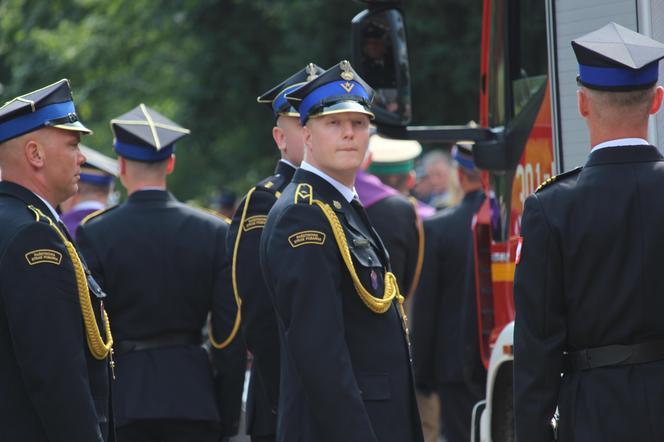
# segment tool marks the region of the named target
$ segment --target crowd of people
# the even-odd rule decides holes
[[[254,442],[374,442],[470,441],[471,409],[485,395],[486,371],[480,359],[471,230],[472,219],[487,196],[469,144],[458,143],[448,150],[424,150],[418,142],[387,139],[371,132],[373,90],[345,59],[326,70],[310,63],[257,98],[275,117],[271,133],[280,155],[274,173],[247,191],[235,209],[226,197],[226,215],[184,205],[167,189],[167,176],[176,170],[175,144],[181,145],[190,131],[143,103],[110,121],[117,160],[79,144],[90,131],[78,118],[67,79],[10,100],[0,111],[0,441],[224,442],[238,433],[248,355],[251,362],[246,403],[246,432]],[[659,210],[635,211],[633,205],[656,200],[663,157],[645,141],[648,117],[659,109],[664,92],[655,86],[657,61],[664,56],[664,45],[655,44],[635,68],[583,37],[573,44],[580,63],[579,110],[587,120],[594,148],[586,166],[551,180],[526,201],[515,285],[515,413],[519,440],[553,440],[549,420],[559,406],[563,440],[662,440],[661,426],[649,421],[647,410],[661,406],[661,326],[657,279],[660,249],[649,248],[643,237],[659,239]],[[593,397],[610,404],[617,396],[640,410],[607,426]],[[649,406],[633,402],[634,381],[646,388]],[[618,286],[626,298],[607,306],[604,295]],[[129,195],[124,203],[113,204],[116,178]],[[590,247],[601,259],[580,258],[579,250]],[[618,245],[606,241],[617,230],[625,236]],[[588,400],[575,407],[573,395],[586,395]],[[582,416],[573,427],[565,419],[576,413]],[[579,372],[611,366],[582,378]],[[591,314],[603,303],[606,315]],[[626,388],[609,391],[606,382]],[[594,243],[579,233],[593,232]],[[602,271],[604,282],[589,277]]]

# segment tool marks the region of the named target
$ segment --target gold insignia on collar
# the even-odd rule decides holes
[[[303,203],[307,203],[311,205],[313,201],[313,196],[312,194],[313,190],[311,185],[307,183],[299,183],[296,189],[294,200],[294,204]]]
[[[26,259],[31,266],[38,264],[47,263],[49,264],[60,265],[62,260],[62,255],[60,252],[50,249],[38,249],[29,252],[25,254]]]
[[[262,228],[265,226],[267,219],[267,215],[256,215],[246,218],[246,219],[242,227],[245,232],[255,229]]]
[[[354,88],[355,84],[353,84],[347,81],[346,83],[343,83],[339,85],[348,93],[350,93],[353,88]]]
[[[335,209],[339,209],[338,210],[342,208],[342,206],[340,202],[336,200],[333,200],[333,205]]]
[[[314,80],[319,75],[317,75],[315,66],[313,63],[309,63],[306,67],[305,69],[307,74],[307,80],[308,82]]]
[[[344,60],[340,62],[339,66],[342,71],[341,75],[340,73],[341,78],[347,81],[350,81],[354,79],[354,76],[351,70],[351,66],[349,62],[346,60]]]
[[[300,231],[289,236],[288,240],[291,247],[296,248],[300,246],[309,244],[312,245],[323,245],[325,241],[326,237],[325,233],[319,231],[311,230]]]

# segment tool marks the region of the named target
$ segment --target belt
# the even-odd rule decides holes
[[[602,367],[618,366],[640,364],[664,360],[664,340],[631,345],[611,345],[586,349],[579,351],[564,354],[564,366],[566,372],[578,370],[587,370]]]
[[[195,333],[171,333],[155,337],[138,340],[126,340],[120,341],[113,346],[114,354],[118,355],[135,351],[140,351],[181,346],[196,346],[201,345],[202,341],[201,336]]]

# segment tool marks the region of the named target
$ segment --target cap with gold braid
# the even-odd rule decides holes
[[[184,128],[142,103],[139,106],[111,121],[111,127],[114,137],[114,146],[118,155],[128,159],[145,162],[158,162],[166,159],[173,154],[176,141],[190,133],[188,129]]]
[[[374,94],[373,90],[353,69],[348,61],[344,60],[329,69],[315,79],[286,94],[286,99],[300,114],[301,123],[304,125],[309,118],[343,112],[357,112],[366,114],[373,118],[374,114],[371,111],[371,104]]]
[[[257,98],[257,103],[267,104],[272,110],[276,118],[281,115],[298,117],[300,113],[285,100],[285,95],[312,80],[316,78],[325,71],[314,63],[309,63],[307,66]]]
[[[61,129],[79,132],[83,134],[89,134],[93,132],[80,122],[74,104],[71,92],[69,80],[63,79],[57,82],[37,90],[10,100],[0,108],[0,143],[4,142],[22,135],[44,127],[55,127]]]

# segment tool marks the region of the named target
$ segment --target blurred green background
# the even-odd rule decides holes
[[[351,55],[350,21],[365,5],[347,0],[0,0],[0,103],[63,78],[70,78],[80,119],[96,133],[83,139],[83,143],[112,156],[110,120],[143,102],[192,131],[192,135],[178,143],[176,172],[169,178],[169,186],[178,198],[206,204],[209,198],[223,188],[242,194],[254,183],[271,172],[278,155],[270,134],[274,120],[268,108],[256,103],[257,96],[312,61],[325,68]],[[478,117],[478,101],[481,13],[481,0],[406,0],[404,5],[410,53],[413,105],[413,124],[463,124]]]

